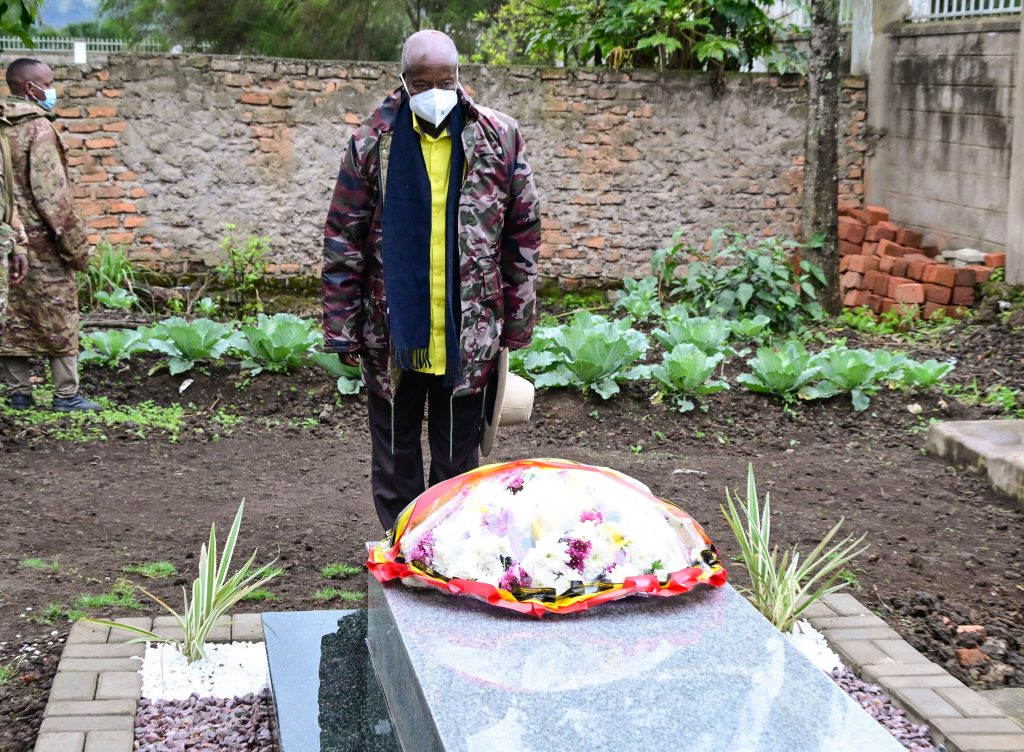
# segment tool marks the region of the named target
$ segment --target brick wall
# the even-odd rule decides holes
[[[1012,140],[1013,90],[1020,34],[1019,18],[971,21],[905,24],[892,28],[891,99],[887,132],[879,145],[880,192],[876,200],[889,208],[895,220],[924,232],[925,242],[938,245],[941,249],[971,247],[988,252],[1005,250]]]
[[[100,65],[56,66],[60,121],[69,150],[80,211],[93,230],[92,239],[126,244],[140,263],[174,274],[198,273],[219,262],[223,222],[271,238],[275,275],[319,275],[322,226],[341,153],[351,132],[398,82],[397,65],[309,62],[200,55],[196,56],[113,56]],[[480,103],[508,112],[520,120],[544,205],[543,275],[567,286],[611,282],[625,275],[644,273],[650,254],[681,227],[699,241],[721,224],[754,234],[796,234],[799,218],[806,91],[800,82],[764,75],[731,75],[726,95],[713,99],[705,76],[638,71],[626,73],[464,66],[462,81]],[[863,190],[865,90],[861,79],[844,79],[840,147],[842,198],[858,204]]]

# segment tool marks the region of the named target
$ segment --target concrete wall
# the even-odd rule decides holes
[[[876,108],[884,107],[885,132],[870,166],[868,201],[886,206],[897,222],[926,232],[926,240],[942,247],[972,247],[989,252],[1006,251],[1013,122],[1014,90],[1020,40],[1020,20],[1002,18],[976,21],[899,24],[889,28],[890,70],[888,102],[871,101],[873,120]]]
[[[93,65],[57,67],[60,113],[77,185],[80,212],[89,220],[94,238],[127,244],[140,262],[175,274],[201,271],[221,261],[218,244],[225,221],[271,239],[274,274],[318,276],[322,228],[342,149],[352,131],[398,81],[397,65],[292,61],[198,55],[194,56],[115,56]],[[726,95],[713,99],[706,76],[687,74],[661,76],[652,70],[626,73],[465,66],[461,78],[478,101],[519,118],[544,204],[543,275],[567,286],[610,282],[645,270],[650,254],[682,226],[699,241],[724,224],[754,234],[794,234],[798,228],[807,97],[802,82],[765,75],[731,75]],[[862,80],[844,79],[840,153],[842,198],[858,203],[863,191],[865,88]]]

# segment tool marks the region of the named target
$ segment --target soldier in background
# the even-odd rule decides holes
[[[404,507],[425,489],[421,439],[425,408],[429,411],[430,485],[477,467],[483,409],[494,396],[494,376],[501,348],[516,349],[530,345],[535,317],[537,263],[541,225],[539,201],[518,124],[509,116],[474,103],[459,85],[458,55],[453,40],[439,31],[423,30],[407,39],[401,58],[402,82],[353,135],[344,154],[325,228],[323,275],[325,349],[352,366],[360,362],[368,392],[373,500],[382,526],[389,530]]]
[[[51,68],[40,61],[22,58],[11,63],[5,75],[12,96],[3,102],[4,127],[10,147],[16,210],[25,229],[31,274],[9,293],[6,323],[0,342],[0,363],[8,389],[8,403],[17,410],[35,407],[30,378],[30,357],[41,356],[49,357],[54,386],[53,410],[63,411],[96,410],[101,407],[79,394],[77,363],[79,349],[77,285],[74,271],[87,268],[89,251],[82,222],[75,214],[65,152],[52,120],[56,95]]]

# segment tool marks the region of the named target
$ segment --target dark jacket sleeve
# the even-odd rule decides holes
[[[374,209],[372,188],[366,176],[365,166],[358,149],[359,137],[358,132],[350,141],[343,157],[324,232],[324,255],[322,277],[323,305],[324,349],[329,352],[357,352],[361,346],[363,307],[363,275],[367,239]]]
[[[540,204],[532,171],[525,157],[525,144],[516,126],[514,130],[514,168],[510,196],[502,234],[500,261],[504,301],[504,323],[501,344],[511,350],[529,347],[536,317],[536,289],[537,263],[541,238]]]

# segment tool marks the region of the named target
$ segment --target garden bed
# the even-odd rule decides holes
[[[181,415],[144,425],[125,423],[101,427],[102,437],[83,442],[54,439],[54,427],[77,428],[68,438],[93,436],[71,418],[28,426],[0,411],[0,508],[6,527],[0,551],[0,665],[10,662],[25,641],[38,645],[0,692],[0,750],[30,751],[67,624],[58,612],[71,609],[80,595],[107,592],[124,565],[167,560],[181,573],[159,581],[126,575],[176,604],[182,584],[194,575],[192,543],[205,537],[211,519],[226,524],[243,496],[247,499],[242,548],[260,547],[261,559],[277,554],[287,572],[268,588],[276,600],[246,604],[246,610],[326,608],[364,592],[364,577],[349,575],[327,580],[319,572],[326,563],[363,561],[363,542],[379,533],[369,494],[365,397],[335,399],[333,380],[313,369],[259,376],[246,385],[236,365],[171,377],[164,371],[146,377],[155,360],[147,355],[122,371],[88,367],[82,385],[87,396],[105,395],[118,404],[182,405]],[[741,488],[752,461],[762,490],[771,491],[779,544],[813,545],[840,516],[851,533],[867,532],[872,548],[848,574],[855,594],[925,654],[973,687],[1024,686],[1024,515],[1018,505],[991,492],[983,478],[955,470],[922,452],[928,420],[981,418],[1002,412],[999,405],[965,405],[938,390],[919,395],[882,391],[861,414],[853,411],[847,397],[805,404],[788,414],[777,401],[737,387],[708,398],[708,411],[682,414],[648,401],[649,391],[633,384],[607,403],[566,389],[539,393],[532,424],[501,432],[492,460],[549,455],[612,466],[644,481],[658,494],[679,503],[704,525],[727,559],[734,553],[732,538],[718,510],[726,486]],[[933,341],[898,345],[915,357],[956,357],[959,363],[948,379],[969,402],[993,386],[1024,388],[1022,339],[1003,324],[986,327],[963,325]],[[955,627],[976,624],[1007,646],[1001,657],[970,668],[961,665],[954,651],[975,640]],[[147,604],[142,609],[98,608],[90,613],[106,615],[157,615]],[[30,557],[57,563],[57,569],[22,566]],[[742,585],[743,573],[733,566],[732,581]],[[171,442],[166,420],[177,421]],[[864,340],[849,332],[851,346]],[[180,394],[186,377],[194,382]]]

